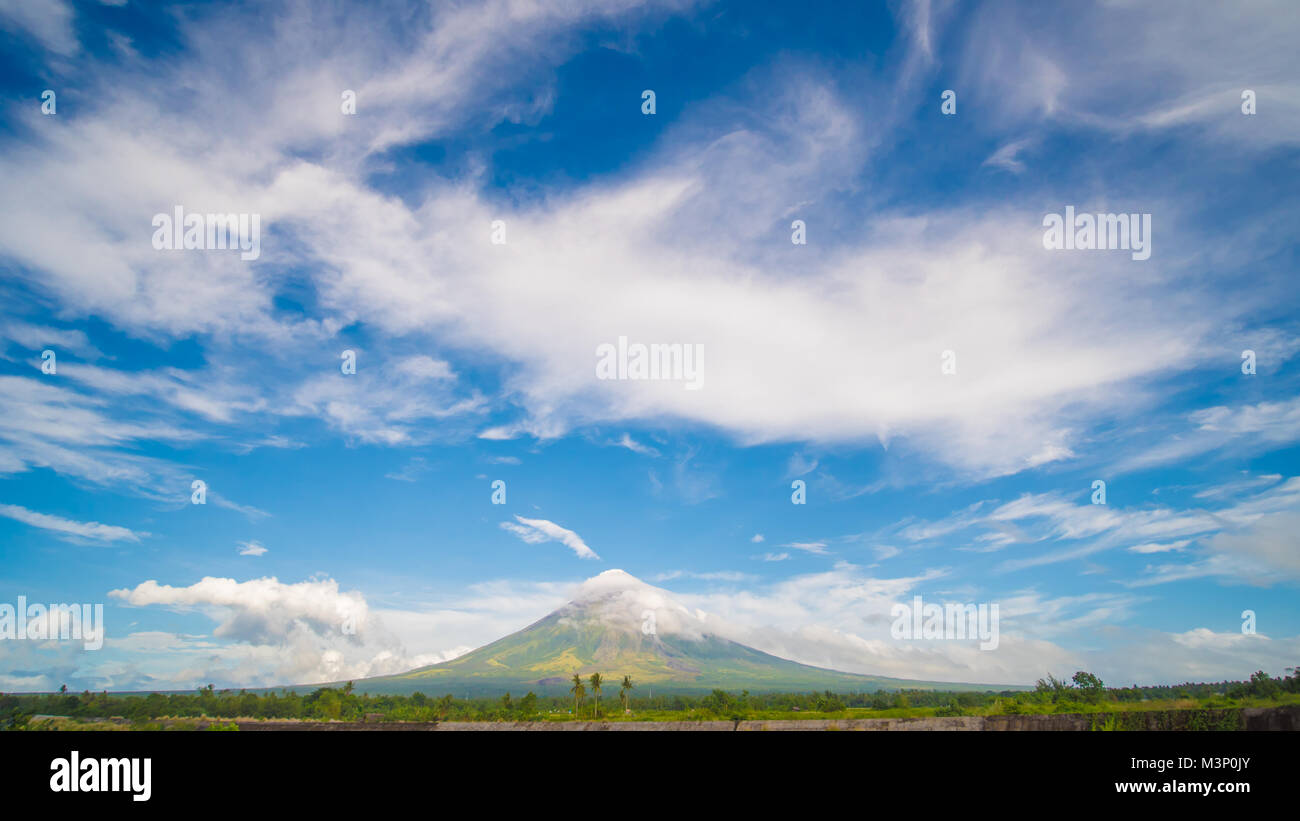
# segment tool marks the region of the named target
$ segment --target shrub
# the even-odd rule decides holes
[[[1002,699],[995,705],[994,714],[1019,715],[1027,714],[1029,711],[1023,703],[1016,699]]]

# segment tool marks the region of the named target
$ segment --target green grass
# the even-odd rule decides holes
[[[1094,703],[1067,702],[1039,703],[1014,701],[1015,706],[1009,709],[1009,699],[1002,699],[989,706],[964,708],[960,714],[971,716],[1008,715],[1093,714],[1099,716],[1092,724],[1092,730],[1105,731],[1146,728],[1145,714],[1203,711],[1203,715],[1186,722],[1186,728],[1193,730],[1234,730],[1240,727],[1240,710],[1249,707],[1273,707],[1300,704],[1300,694],[1283,694],[1276,698],[1210,699],[1175,699],[1123,703],[1104,699]],[[853,707],[837,711],[742,710],[729,715],[719,715],[704,709],[674,710],[638,710],[627,716],[617,708],[595,719],[589,706],[576,717],[567,711],[539,713],[530,720],[550,722],[588,721],[619,722],[654,722],[819,720],[838,721],[857,719],[906,719],[929,718],[953,714],[946,707],[903,707],[884,709]],[[33,720],[24,729],[38,731],[56,731],[199,730],[201,720],[191,717],[165,717],[143,721],[61,717]],[[229,731],[238,729],[234,721],[257,720],[228,718],[223,720],[202,720],[207,731]]]
[[[1099,689],[1043,686],[1034,691],[970,692],[921,691],[837,695],[831,692],[739,693],[717,690],[702,697],[662,696],[656,686],[653,700],[636,691],[631,694],[632,713],[625,714],[612,680],[605,690],[599,721],[626,722],[760,721],[882,719],[1080,714],[1095,716],[1091,723],[1098,729],[1234,729],[1242,725],[1244,708],[1300,705],[1299,679],[1270,680],[1260,674],[1245,682],[1154,688],[1145,696],[1135,688]],[[386,722],[535,721],[552,722],[593,721],[594,701],[589,697],[575,716],[572,698],[524,696],[469,700],[446,696],[372,696],[345,689],[320,689],[308,695],[217,691],[209,687],[187,694],[153,694],[146,696],[102,693],[0,694],[0,729],[201,729],[220,723],[228,731],[235,721],[353,721]]]
[[[625,716],[620,710],[602,712],[600,718],[595,718],[590,707],[585,707],[576,718],[570,711],[539,713],[534,719],[548,722],[589,721],[621,722],[626,721],[656,721],[667,722],[732,720],[737,717],[754,721],[932,718],[955,714],[944,707],[904,707],[881,709],[866,707],[850,707],[835,712],[770,710],[745,710],[729,715],[721,715],[705,710],[639,710]],[[1024,702],[1012,699],[1000,699],[988,706],[961,708],[960,716],[1142,713],[1193,710],[1237,710],[1250,707],[1271,707],[1300,704],[1300,694],[1283,694],[1271,699],[1256,698],[1228,699],[1221,697],[1206,699],[1173,699],[1138,702],[1121,702],[1102,699],[1095,702]],[[1122,719],[1111,719],[1111,724],[1122,724]],[[1114,725],[1106,729],[1121,729]]]

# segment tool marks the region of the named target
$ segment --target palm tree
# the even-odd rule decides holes
[[[598,672],[592,674],[589,679],[592,687],[593,693],[595,697],[595,717],[599,717],[599,698],[602,680],[601,676]]]
[[[634,686],[630,675],[624,675],[620,689],[620,697],[625,713],[629,710],[630,691]]]
[[[570,691],[575,696],[575,708],[574,715],[575,719],[578,718],[580,701],[585,697],[585,689],[580,674],[575,672],[572,679],[574,685]]]

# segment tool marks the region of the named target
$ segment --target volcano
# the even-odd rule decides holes
[[[811,666],[774,656],[714,634],[708,615],[686,608],[666,591],[647,584],[620,570],[609,570],[584,582],[571,602],[525,628],[457,658],[397,675],[355,681],[356,690],[373,693],[488,696],[532,691],[540,695],[566,694],[572,675],[599,672],[613,684],[629,674],[637,685],[663,694],[708,692],[714,689],[759,692],[793,692],[802,691],[865,692],[902,689],[986,690],[990,686],[922,681],[848,673]]]

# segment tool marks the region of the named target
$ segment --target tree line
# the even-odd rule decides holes
[[[431,697],[421,692],[405,695],[357,693],[352,682],[340,687],[322,687],[306,694],[287,689],[267,692],[217,690],[211,685],[186,693],[68,693],[66,686],[54,694],[0,694],[0,730],[24,726],[33,716],[48,715],[78,718],[116,718],[136,722],[167,718],[233,718],[360,721],[527,721],[566,716],[588,720],[605,717],[601,697],[608,683],[599,672],[585,678],[575,673],[567,696],[530,693],[516,699],[509,693],[492,698]],[[1082,670],[1066,681],[1049,674],[1031,690],[964,692],[933,690],[905,690],[845,693],[757,693],[716,690],[704,695],[671,693],[633,698],[633,677],[623,675],[617,692],[623,713],[681,713],[695,719],[733,719],[764,712],[838,713],[850,708],[885,710],[934,707],[937,715],[957,715],[998,704],[1010,712],[1049,708],[1068,711],[1072,705],[1191,699],[1274,699],[1289,694],[1300,694],[1300,669],[1288,668],[1292,675],[1276,678],[1257,670],[1248,680],[1137,687],[1107,687],[1097,676]]]

